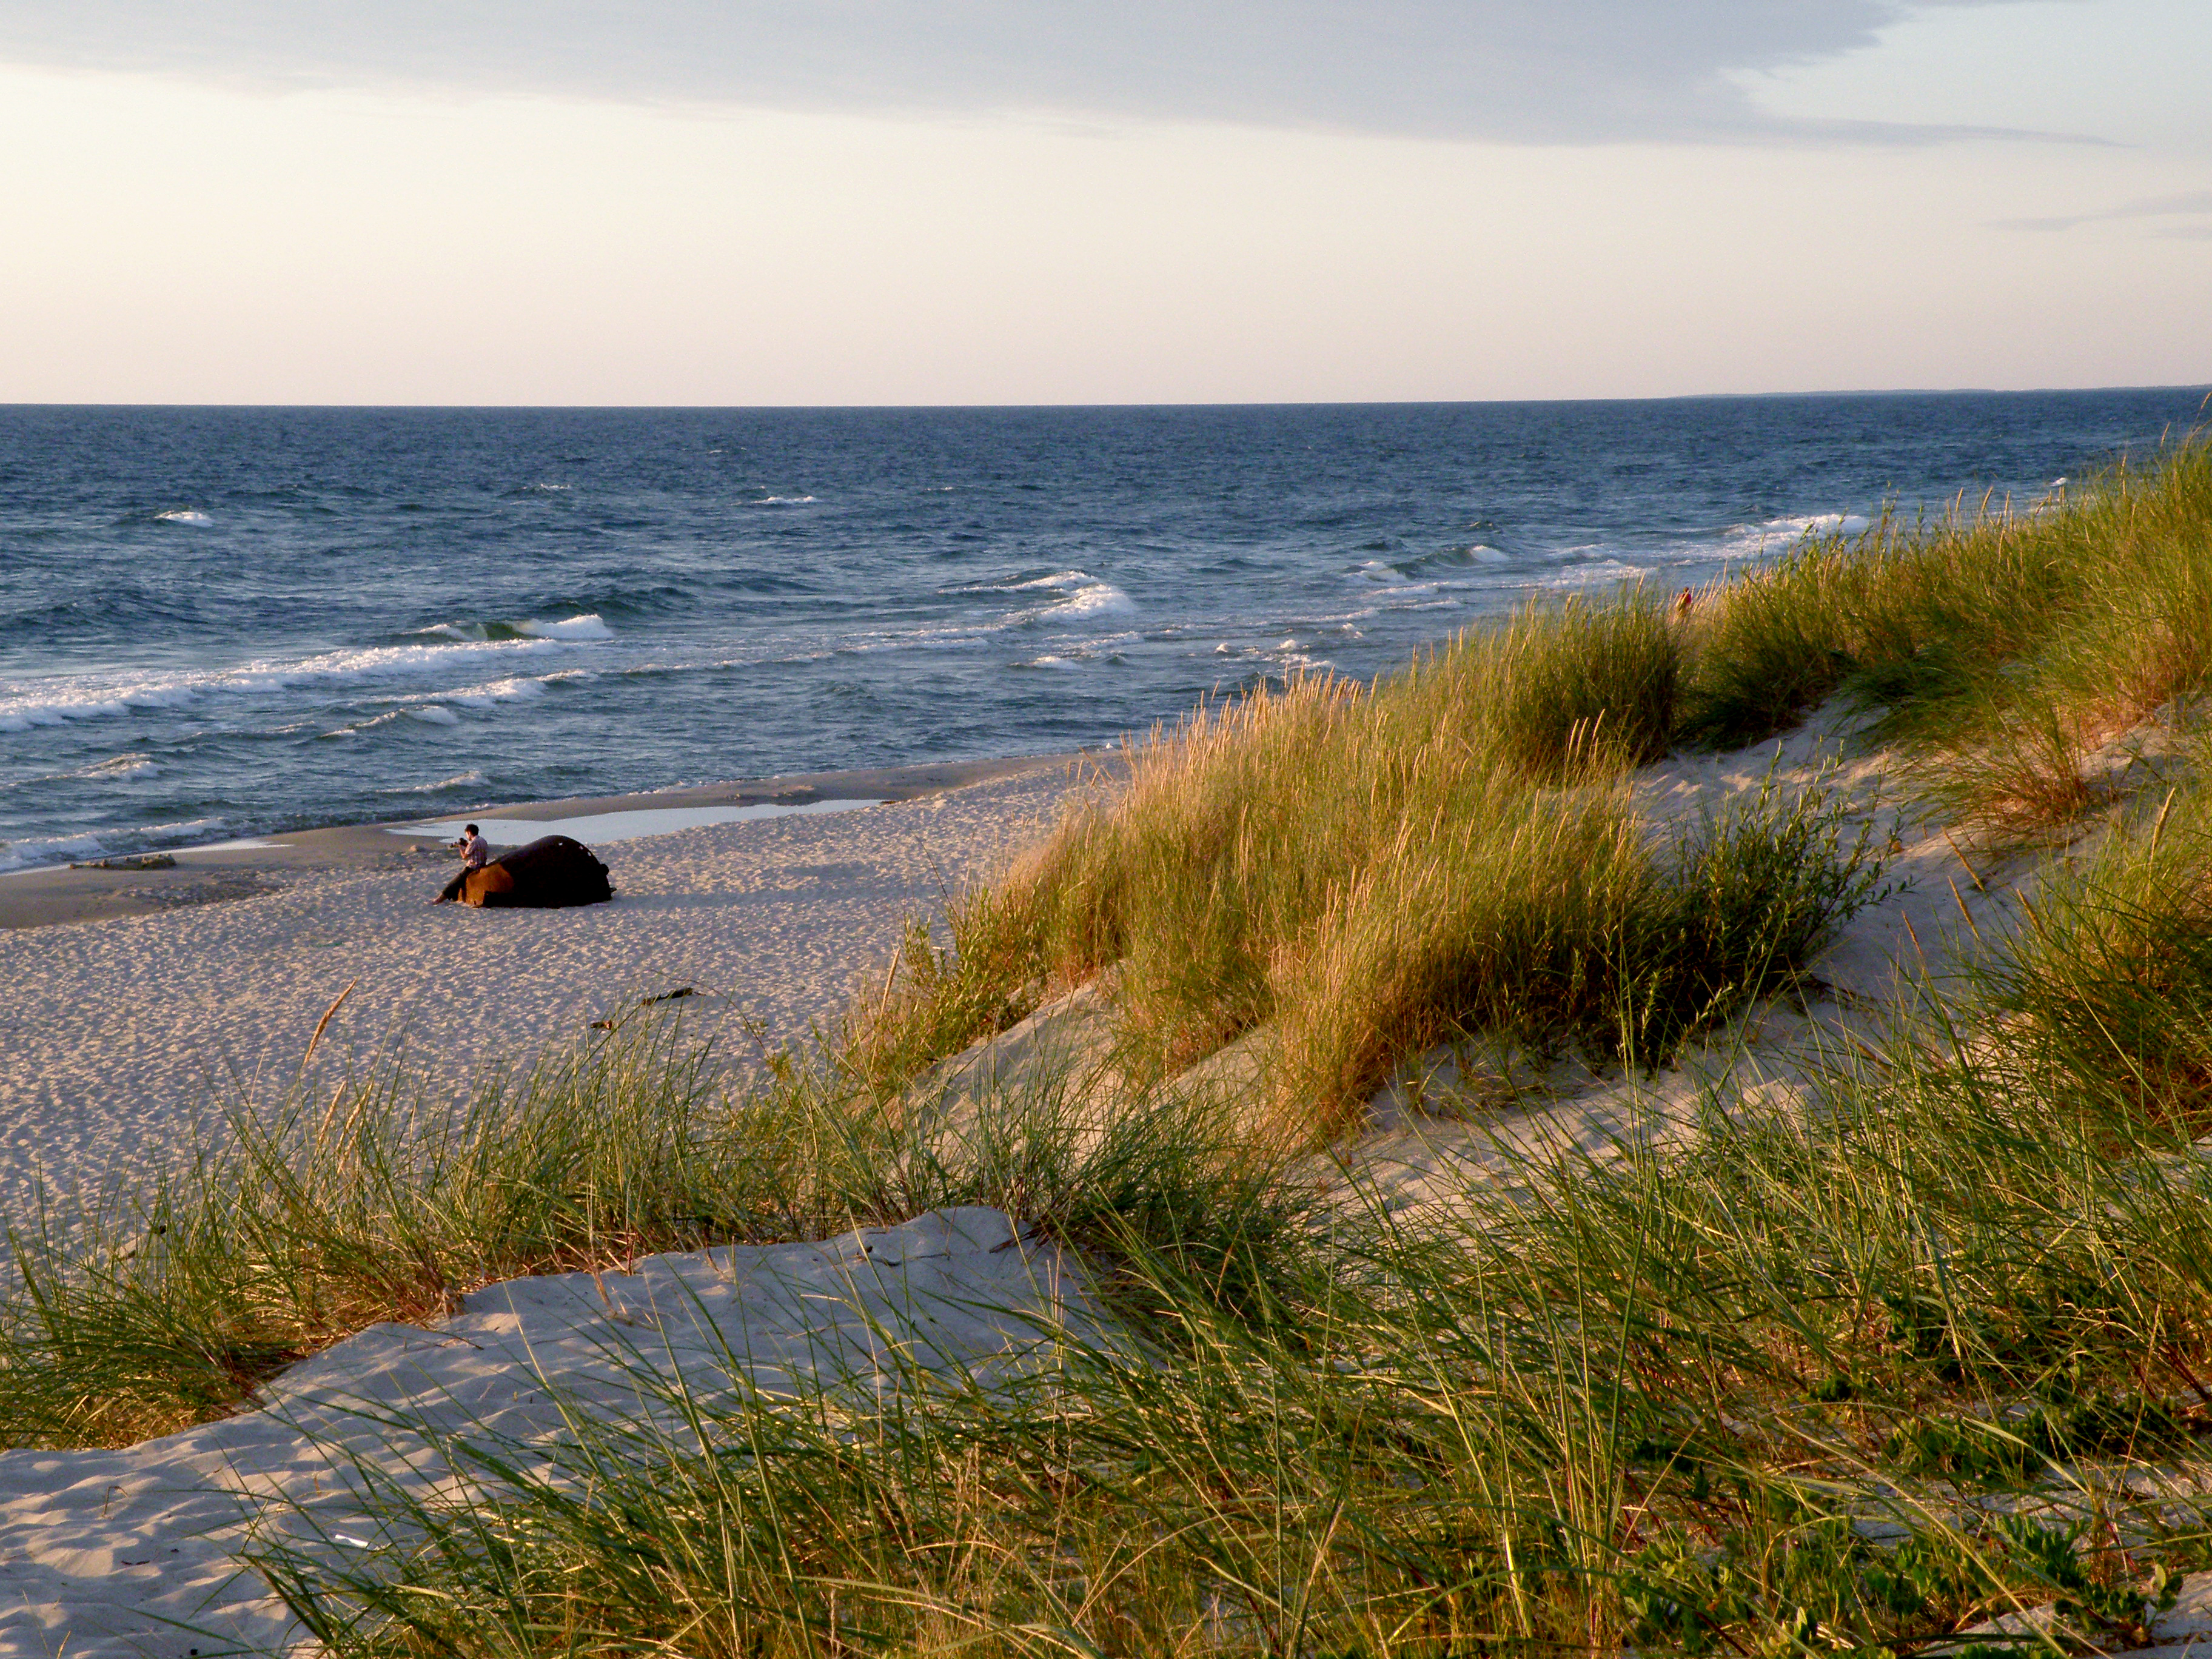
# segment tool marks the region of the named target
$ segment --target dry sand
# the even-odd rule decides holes
[[[882,972],[902,922],[1037,836],[1077,780],[1064,759],[789,780],[750,789],[538,805],[497,813],[542,820],[633,808],[898,796],[866,809],[726,824],[602,845],[619,897],[568,912],[431,907],[452,857],[371,827],[287,837],[288,845],[183,854],[174,872],[57,872],[1,882],[0,1219],[27,1219],[37,1170],[61,1189],[142,1181],[176,1158],[232,1099],[290,1086],[318,1023],[349,984],[313,1062],[319,1080],[401,1034],[425,1080],[458,1084],[481,1065],[580,1038],[589,1020],[643,995],[692,987],[707,1019],[743,1015],[774,1040],[802,1039],[844,1010],[856,975]],[[438,1331],[377,1326],[283,1376],[261,1410],[118,1452],[0,1452],[0,1656],[279,1652],[301,1635],[238,1553],[275,1516],[322,1549],[353,1553],[364,1532],[348,1460],[414,1486],[423,1443],[374,1419],[393,1412],[436,1431],[526,1440],[559,1426],[546,1378],[571,1399],[637,1417],[637,1368],[708,1389],[753,1385],[778,1394],[896,1382],[887,1345],[939,1373],[1001,1366],[1064,1315],[1095,1331],[1054,1253],[1023,1245],[998,1212],[967,1210],[825,1243],[650,1257],[633,1273],[525,1280],[478,1292]]]
[[[771,1042],[799,1038],[842,1012],[857,975],[888,963],[903,917],[927,909],[1042,831],[1074,781],[1066,759],[782,781],[769,787],[501,810],[542,819],[634,806],[910,795],[864,810],[730,823],[601,846],[619,894],[614,902],[566,911],[482,910],[428,904],[453,866],[451,855],[373,828],[287,837],[290,846],[182,855],[178,870],[143,877],[86,871],[0,878],[0,921],[46,921],[0,933],[0,1221],[28,1217],[37,1170],[60,1192],[141,1180],[173,1160],[243,1094],[268,1097],[293,1085],[318,1020],[351,984],[314,1057],[324,1075],[398,1038],[431,1082],[459,1082],[483,1063],[582,1037],[590,1020],[639,997],[693,987],[704,1018],[736,1014],[760,1023]],[[250,878],[270,890],[222,902],[148,902],[143,896]]]
[[[488,1287],[436,1329],[380,1324],[293,1369],[265,1391],[262,1408],[119,1451],[0,1453],[0,1655],[9,1659],[187,1659],[195,1655],[285,1653],[306,1635],[242,1558],[250,1549],[286,1545],[347,1567],[372,1561],[384,1547],[394,1492],[429,1498],[471,1489],[483,1465],[447,1457],[441,1443],[461,1442],[527,1468],[577,1410],[687,1443],[671,1382],[708,1408],[746,1389],[770,1398],[885,1398],[922,1371],[991,1387],[1011,1369],[1048,1364],[1063,1340],[1091,1348],[1112,1339],[1058,1251],[1021,1237],[1000,1211],[961,1208],[817,1244],[732,1248],[646,1258],[631,1272],[542,1277]]]

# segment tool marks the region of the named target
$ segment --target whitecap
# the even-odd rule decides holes
[[[143,756],[126,755],[114,757],[81,769],[76,775],[85,777],[130,777],[159,773],[161,768],[155,762]]]
[[[500,702],[529,700],[545,696],[546,682],[535,678],[509,678],[442,694],[442,700],[471,708],[487,708]]]
[[[89,834],[68,836],[29,838],[0,845],[0,871],[11,872],[43,867],[70,861],[95,859],[107,854],[107,845],[99,837]]]
[[[807,504],[814,503],[817,498],[811,494],[789,496],[771,495],[753,499],[744,504],[758,507]]]
[[[1016,666],[1063,672],[1077,672],[1081,665],[1073,659],[1048,653]]]
[[[1062,619],[1133,614],[1138,607],[1125,592],[1111,584],[1101,581],[1082,586],[1059,603],[1046,607],[1037,614],[1042,618]]]
[[[518,631],[533,638],[549,640],[606,640],[613,637],[613,632],[596,613],[585,613],[552,623],[527,620],[517,624]]]
[[[387,794],[425,793],[483,786],[488,781],[485,775],[479,769],[434,781],[410,786],[403,786],[387,788],[380,792]]]
[[[211,523],[210,516],[203,511],[189,508],[173,508],[157,513],[153,516],[158,520],[184,524],[205,525]]]
[[[1533,585],[1553,589],[1577,588],[1602,584],[1606,582],[1631,580],[1650,574],[1650,568],[1613,559],[1602,559],[1567,572],[1563,572],[1543,579]]]
[[[425,722],[442,726],[454,726],[459,723],[459,717],[449,709],[437,704],[428,704],[403,711],[409,716]]]
[[[227,818],[216,816],[144,826],[137,833],[146,837],[179,841],[191,836],[226,830],[228,826]]]
[[[537,637],[339,649],[291,662],[262,659],[220,669],[164,675],[153,672],[118,675],[58,676],[37,682],[18,681],[0,690],[0,731],[16,732],[87,719],[122,716],[134,708],[177,708],[209,696],[280,693],[306,684],[445,677],[459,665],[497,663],[569,649],[612,636],[599,617],[589,614],[552,623],[528,625],[541,630]]]

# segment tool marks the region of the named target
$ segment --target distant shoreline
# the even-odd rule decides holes
[[[420,866],[427,875],[451,862],[441,836],[410,829],[432,815],[274,833],[264,839],[165,849],[175,867],[140,872],[48,866],[0,874],[0,930],[31,928],[107,920],[256,896],[307,875],[369,872]],[[1070,753],[962,761],[916,763],[892,767],[791,775],[611,795],[577,796],[439,811],[435,822],[460,816],[547,821],[618,811],[779,804],[794,805],[833,799],[912,800],[969,786],[1077,763],[1082,757]]]

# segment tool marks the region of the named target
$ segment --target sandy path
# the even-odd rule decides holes
[[[27,1217],[38,1169],[61,1191],[143,1177],[176,1156],[227,1096],[278,1093],[292,1081],[315,1024],[349,981],[359,981],[323,1039],[319,1071],[402,1035],[428,1077],[457,1083],[485,1061],[582,1035],[587,1020],[628,999],[690,985],[781,1037],[799,1037],[844,1009],[855,974],[888,961],[902,916],[938,904],[942,886],[970,881],[1044,830],[1072,782],[1062,763],[927,799],[846,812],[723,825],[602,847],[620,895],[615,903],[569,911],[482,911],[425,904],[443,876],[427,870],[313,875],[264,896],[110,921],[0,933],[0,1222]]]

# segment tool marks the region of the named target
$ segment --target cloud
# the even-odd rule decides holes
[[[2114,208],[2066,216],[2008,219],[1992,222],[1994,228],[2031,232],[2063,232],[2087,223],[2178,216],[2212,216],[2212,190],[2200,190],[2135,199]],[[2212,236],[2212,226],[2177,225],[2162,228],[2153,234],[2172,238],[2193,239]]]
[[[296,0],[0,0],[0,62],[181,74],[260,87],[401,85],[647,100],[869,112],[1036,111],[1306,126],[1431,137],[1563,143],[1645,139],[1916,140],[1966,130],[1795,121],[1757,109],[1729,76],[1815,62],[1873,44],[1879,28],[1918,9],[2019,3],[2021,0],[362,0],[313,5]]]

